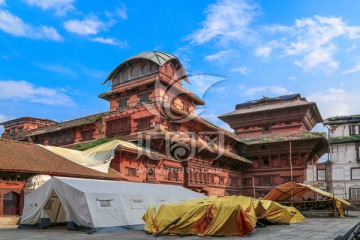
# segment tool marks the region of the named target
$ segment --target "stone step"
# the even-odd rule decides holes
[[[10,217],[0,217],[0,226],[6,226],[13,225],[17,225],[18,222],[20,218],[19,216],[12,216]]]

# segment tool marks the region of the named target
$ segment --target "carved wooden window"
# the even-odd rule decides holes
[[[219,184],[223,185],[224,183],[225,185],[225,177],[221,176],[219,176]]]
[[[269,167],[270,166],[270,162],[268,158],[267,157],[263,157],[262,159],[262,163],[263,167]]]
[[[271,132],[271,126],[269,125],[264,125],[263,127],[262,125],[263,133],[267,133]]]
[[[81,131],[82,142],[83,141],[89,141],[93,139],[93,132],[90,128],[89,130]]]
[[[142,131],[150,129],[150,118],[148,117],[144,118],[137,119],[137,129],[138,131]]]
[[[22,133],[23,131],[23,127],[18,127],[18,133]]]
[[[137,171],[135,168],[127,168],[128,170],[128,176],[132,177],[136,177]]]
[[[139,95],[139,103],[146,103],[150,102],[150,93],[148,92],[144,93],[143,93]]]
[[[175,181],[177,181],[179,177],[178,173],[178,169],[173,168],[169,168],[167,169],[168,171],[168,180]]]
[[[171,131],[175,131],[175,132],[179,130],[180,126],[180,125],[181,124],[177,123],[170,122],[169,125],[169,130]]]
[[[234,177],[230,177],[230,185],[234,187],[237,187],[238,185],[238,178]]]
[[[128,98],[123,98],[122,100],[121,98],[118,102],[118,108],[120,109],[124,109],[128,107]]]
[[[127,117],[119,119],[106,122],[106,132],[108,136],[112,136],[116,134],[127,134],[131,132],[130,118],[128,117]]]
[[[187,112],[189,112],[190,105],[188,105],[190,104],[184,101],[183,104],[183,110]]]
[[[73,142],[74,140],[74,131],[71,129],[70,129],[66,131],[65,136],[65,141],[68,142]]]
[[[209,184],[214,184],[215,180],[214,182],[214,174],[209,173],[208,176],[208,180]]]
[[[264,186],[270,185],[272,184],[271,181],[272,180],[271,176],[262,176],[260,179],[260,184]]]

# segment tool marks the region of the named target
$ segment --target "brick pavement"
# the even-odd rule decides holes
[[[335,218],[309,218],[305,221],[306,222],[288,225],[276,225],[268,226],[265,228],[257,228],[255,232],[249,235],[246,239],[269,239],[273,240],[284,239],[288,240],[295,239],[306,239],[310,240],[317,239],[333,239],[340,235],[344,234],[360,221],[360,212],[350,212],[351,217]],[[136,240],[147,239],[155,239],[155,237],[146,234],[142,231],[134,230],[126,230],[114,233],[103,233],[87,234],[83,232],[75,231],[67,231],[65,227],[59,227],[42,230],[23,230],[12,227],[0,228],[0,240],[11,239],[52,239],[56,240],[73,239],[99,239],[103,240],[112,239],[132,239]],[[205,239],[194,236],[185,237],[171,236],[162,236],[157,239],[185,240],[186,239]],[[228,237],[225,239],[243,239],[240,237]],[[224,238],[211,237],[212,240],[221,239],[223,240]]]

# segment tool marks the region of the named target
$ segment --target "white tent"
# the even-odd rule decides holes
[[[53,177],[39,188],[28,194],[25,198],[24,208],[20,223],[20,228],[31,227],[38,227],[42,228],[47,227],[53,224],[65,222],[68,223],[68,228],[74,227],[89,229],[93,231],[104,229],[110,230],[119,227],[128,227],[133,228],[137,226],[143,226],[144,223],[142,219],[148,205],[153,204],[162,204],[179,202],[191,199],[204,198],[205,195],[195,192],[180,186],[157,184],[85,179],[61,177]]]

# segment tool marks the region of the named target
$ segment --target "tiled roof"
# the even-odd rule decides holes
[[[15,141],[0,139],[0,171],[27,172],[37,174],[47,174],[57,176],[66,176],[101,179],[126,179],[123,175],[110,168],[107,174],[84,167],[68,160],[34,144],[26,143]]]
[[[288,102],[282,102],[274,103],[263,105],[250,106],[245,108],[241,108],[232,112],[224,114],[218,117],[221,119],[228,116],[238,115],[243,114],[257,112],[272,110],[286,108],[302,106],[309,105],[315,105],[315,103],[314,102],[300,101],[292,101]]]
[[[31,136],[54,132],[61,130],[79,126],[83,125],[90,124],[100,119],[104,116],[105,113],[101,113],[97,114],[80,118],[64,122],[59,123],[54,125],[43,127],[31,131],[25,132],[24,131],[24,136]]]
[[[350,115],[346,116],[338,116],[327,118],[324,123],[326,125],[339,125],[344,124],[359,123],[360,121],[360,115]]]
[[[296,132],[288,132],[272,134],[265,134],[248,137],[240,137],[242,141],[243,141],[247,144],[251,145],[252,144],[267,143],[271,143],[289,141],[301,140],[312,139],[321,139],[325,141],[326,143],[326,133],[316,132],[298,131],[294,131]]]

